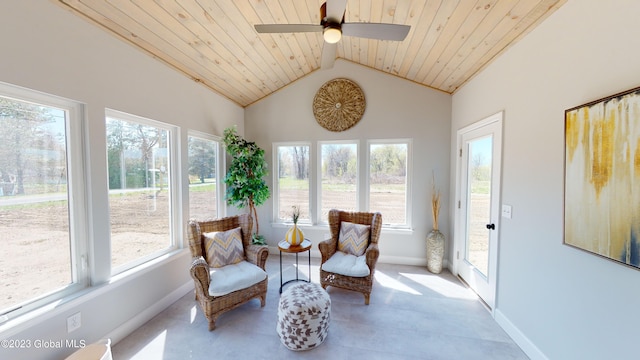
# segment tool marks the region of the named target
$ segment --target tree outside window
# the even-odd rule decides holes
[[[309,200],[310,196],[309,187],[309,155],[310,147],[307,145],[280,145],[276,147],[278,169],[277,170],[277,186],[278,192],[276,218],[277,221],[291,221],[292,206],[297,206],[300,210],[299,222],[310,222],[310,215]]]
[[[170,161],[169,130],[159,123],[122,113],[113,112],[106,120],[109,187],[109,199],[111,226],[112,267],[116,273],[148,259],[172,247],[171,216],[171,189],[169,185],[171,166]]]
[[[329,210],[334,209],[339,209],[347,211],[356,211],[358,208],[358,164],[357,144],[353,143],[323,143],[320,145],[321,169],[321,184],[320,188],[321,218],[321,222],[326,222]]]
[[[401,225],[407,225],[407,175],[408,143],[372,143],[369,149],[369,207],[370,211],[376,211],[384,214],[383,218],[386,224]]]
[[[77,209],[69,200],[71,193],[75,194],[77,202],[82,202],[82,191],[71,190],[69,166],[71,142],[79,142],[80,138],[67,134],[68,129],[78,128],[81,120],[70,115],[79,104],[23,89],[19,91],[5,84],[0,84],[0,91],[10,93],[11,97],[0,96],[0,230],[2,242],[0,253],[0,315],[10,318],[30,308],[35,304],[54,300],[84,285],[84,273],[80,273],[72,263],[81,261],[77,246],[72,244],[77,234],[70,216],[72,209]],[[82,221],[82,215],[78,215],[75,221]],[[18,99],[24,94],[28,99]]]
[[[217,141],[196,136],[188,136],[189,186],[189,218],[192,218],[201,220],[219,217],[217,204],[218,200],[218,185],[219,181],[218,170],[219,143]]]

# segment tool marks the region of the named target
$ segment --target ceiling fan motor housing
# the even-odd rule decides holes
[[[321,25],[326,27],[329,24],[334,24],[338,26],[342,23],[344,23],[344,18],[345,14],[343,13],[342,19],[338,22],[334,18],[333,21],[327,17],[326,6],[326,2],[321,5],[320,11]]]

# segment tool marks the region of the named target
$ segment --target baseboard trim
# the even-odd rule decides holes
[[[496,321],[514,341],[525,353],[531,360],[548,360],[544,353],[519,330],[499,309],[495,309],[494,313],[494,317]]]
[[[193,291],[194,287],[193,281],[189,281],[178,288],[166,296],[131,319],[127,321],[109,333],[104,338],[110,338],[113,346],[123,339],[171,305],[190,291]]]

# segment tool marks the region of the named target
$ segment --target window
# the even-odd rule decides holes
[[[386,225],[403,226],[408,224],[408,178],[407,174],[408,170],[409,141],[397,142],[392,141],[376,142],[371,141],[369,145],[369,210],[373,212],[379,212],[384,214],[383,220]]]
[[[188,137],[189,187],[189,218],[204,220],[204,219],[221,217],[223,215],[218,213],[218,209],[223,207],[219,204],[221,185],[219,171],[219,142],[212,137],[205,134],[197,134],[193,133]]]
[[[368,140],[368,150],[358,155],[358,141],[340,142],[318,142],[317,162],[309,163],[311,147],[308,143],[277,143],[273,145],[274,167],[274,221],[282,223],[291,221],[291,206],[298,205],[301,209],[301,221],[313,224],[327,224],[329,210],[334,209],[349,211],[369,211],[382,213],[385,227],[404,229],[411,227],[410,198],[410,165],[411,139]],[[360,163],[368,174],[366,181],[359,177]],[[317,182],[310,180],[309,173],[317,174]],[[360,156],[364,162],[360,162]],[[317,208],[317,212],[311,210]]]
[[[319,197],[320,201],[320,222],[326,223],[329,210],[334,208],[349,211],[356,211],[358,207],[358,147],[356,143],[320,143],[320,193]]]
[[[274,162],[278,166],[274,174],[274,183],[276,187],[276,201],[274,201],[275,211],[275,221],[284,222],[291,221],[292,207],[297,206],[300,210],[299,222],[310,222],[311,218],[310,211],[309,170],[310,148],[309,144],[288,144],[286,145],[275,145],[274,153],[278,157]]]
[[[36,307],[87,286],[86,257],[85,202],[83,185],[84,181],[82,138],[82,104],[48,95],[0,83],[0,220],[0,231],[3,235],[0,254],[0,323]]]
[[[120,272],[165,253],[174,248],[172,205],[174,191],[173,178],[173,143],[177,130],[173,127],[151,120],[107,109],[106,125],[107,142],[110,220],[111,224],[111,255],[112,273]]]

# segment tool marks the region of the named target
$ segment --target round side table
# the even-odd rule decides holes
[[[305,281],[310,283],[310,278],[309,280],[299,279],[298,272],[298,254],[302,252],[308,251],[308,255],[309,277],[311,276],[311,270],[310,251],[312,244],[310,240],[304,239],[302,243],[298,245],[294,246],[290,245],[286,240],[283,240],[278,243],[278,247],[280,254],[280,286],[279,293],[282,294],[283,286],[291,282],[298,281]],[[283,283],[282,258],[282,254],[283,252],[295,254],[296,270],[296,278],[287,281]]]

